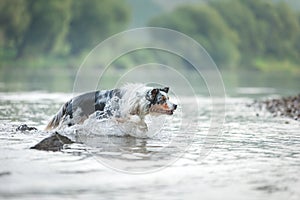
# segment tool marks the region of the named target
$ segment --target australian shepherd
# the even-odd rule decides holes
[[[168,87],[160,88],[156,88],[148,87],[142,84],[128,84],[118,89],[94,91],[82,94],[71,99],[62,106],[58,112],[47,125],[46,130],[62,127],[63,125],[70,126],[77,124],[83,123],[89,116],[93,114],[99,119],[115,117],[117,121],[121,122],[133,116],[138,117],[140,121],[144,121],[145,116],[149,114],[162,115],[160,114],[171,115],[177,109],[177,105],[169,101],[168,93],[169,89]]]

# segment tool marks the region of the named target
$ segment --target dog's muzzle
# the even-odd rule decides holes
[[[172,115],[175,110],[177,109],[177,105],[175,104],[154,104],[156,105],[151,105],[149,111],[151,112],[149,113],[157,114],[161,114]]]

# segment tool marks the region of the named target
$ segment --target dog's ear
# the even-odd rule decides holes
[[[159,89],[153,89],[149,91],[146,96],[146,99],[150,101],[150,102],[154,101],[155,98],[159,91]]]
[[[166,93],[168,93],[169,89],[169,87],[165,87],[162,89],[159,90],[162,91]]]
[[[151,92],[152,97],[155,97],[159,91],[159,89],[152,89]]]

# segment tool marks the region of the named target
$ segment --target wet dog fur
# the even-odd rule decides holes
[[[46,128],[47,131],[55,128],[59,128],[65,125],[70,126],[82,123],[92,114],[96,114],[97,118],[101,119],[104,118],[115,117],[118,121],[122,121],[127,118],[133,116],[138,116],[139,119],[143,121],[145,116],[149,114],[161,115],[162,114],[171,116],[176,109],[177,105],[169,101],[168,93],[169,89],[168,87],[160,88],[156,88],[148,87],[142,84],[128,84],[118,89],[94,91],[82,94],[71,99],[62,106],[55,116],[51,119]]]

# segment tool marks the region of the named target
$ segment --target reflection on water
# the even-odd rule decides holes
[[[168,199],[228,199],[299,199],[300,173],[300,147],[299,122],[283,118],[273,118],[269,113],[260,113],[256,115],[258,111],[245,105],[254,101],[248,97],[242,97],[226,98],[226,117],[222,137],[215,138],[218,142],[207,157],[200,159],[200,152],[210,125],[210,99],[206,97],[199,97],[200,111],[199,116],[188,116],[192,119],[199,119],[200,123],[193,132],[173,133],[178,125],[179,120],[174,119],[160,134],[151,138],[142,139],[138,138],[96,135],[73,135],[78,142],[67,146],[62,152],[47,152],[28,149],[51,133],[43,131],[29,132],[16,132],[15,128],[21,123],[26,123],[42,129],[51,116],[70,95],[66,94],[33,92],[35,93],[0,93],[0,197],[18,199],[52,199],[59,198],[102,199],[153,199],[157,198]],[[180,144],[191,144],[186,148],[181,148]],[[170,141],[175,138],[177,142],[170,145]],[[261,88],[256,95],[263,95]],[[148,172],[152,173],[131,174],[137,172]],[[177,137],[168,137],[174,133]]]
[[[76,73],[76,71],[66,68],[49,68],[45,69],[41,68],[36,69],[26,68],[9,68],[2,67],[0,70],[0,90],[5,92],[10,91],[29,91],[36,90],[59,91],[59,92],[66,91],[72,91],[73,83]]]
[[[0,68],[0,92],[15,91],[30,91],[34,90],[54,92],[72,92],[77,71],[76,69],[60,68],[35,69],[17,68]],[[238,96],[262,96],[266,94],[294,95],[300,92],[300,80],[299,76],[291,74],[276,73],[263,73],[256,71],[221,71],[227,94]],[[195,91],[199,94],[207,96],[209,95],[205,83],[192,71],[183,71],[180,72],[189,79],[193,86],[198,85]],[[109,88],[114,87],[119,78],[127,72],[126,70],[111,70],[112,72],[106,76],[101,78],[101,84],[100,88]],[[86,80],[99,80],[100,74],[90,74],[90,77],[86,77]],[[142,80],[149,74],[143,73],[141,74],[134,74],[134,76],[138,77]],[[163,73],[159,71],[152,77],[156,77]],[[162,75],[166,78],[172,79],[175,77],[166,77],[168,73]],[[177,88],[181,88],[179,84]]]

